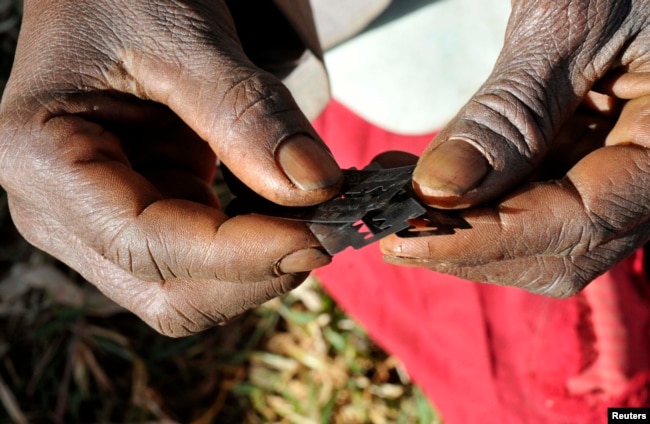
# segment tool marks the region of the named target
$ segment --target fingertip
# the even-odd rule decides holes
[[[304,191],[310,191],[321,190],[336,187],[342,179],[342,171],[325,145],[309,136],[302,134],[297,134],[281,142],[276,151],[277,162],[287,177],[295,186]]]
[[[383,168],[393,168],[409,166],[416,164],[418,160],[418,156],[408,152],[402,151],[393,150],[389,151],[383,152],[376,156],[372,159],[371,163],[380,165]]]
[[[492,169],[486,157],[468,140],[457,138],[450,138],[422,156],[413,174],[413,187],[418,196],[427,204],[441,208],[457,208],[469,206],[462,198],[465,194],[479,186]]]
[[[308,272],[327,265],[331,262],[332,258],[320,249],[314,248],[306,248],[289,254],[276,263],[275,270],[276,275],[280,276],[286,274]]]
[[[385,261],[399,265],[403,265],[415,261],[417,261],[422,252],[427,251],[421,243],[427,243],[421,238],[404,238],[394,234],[385,238],[380,241],[380,251]]]

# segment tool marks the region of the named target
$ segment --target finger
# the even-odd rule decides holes
[[[220,208],[220,201],[212,187],[203,180],[190,173],[176,170],[153,170],[142,174],[148,181],[156,188],[163,198],[170,198],[186,200],[216,208]]]
[[[599,112],[594,112],[590,105],[587,106],[576,111],[571,118],[560,130],[552,145],[549,149],[542,163],[530,177],[528,181],[549,181],[563,178],[569,170],[583,158],[593,151],[602,147],[606,138],[616,123]]]
[[[650,96],[648,95],[642,97],[630,100],[625,104],[616,124],[606,139],[606,145],[622,145],[635,144],[643,147],[650,148]],[[647,78],[650,79],[650,74]]]
[[[48,7],[38,3],[26,5],[21,38],[12,79],[7,92],[16,101],[14,106],[24,107],[25,97],[37,100],[28,107],[45,107],[55,114],[85,112],[70,110],[70,93],[90,94],[94,91],[128,93],[142,99],[154,101],[168,106],[201,137],[244,183],[274,202],[291,205],[316,204],[336,195],[343,175],[327,148],[297,106],[288,90],[277,78],[253,65],[243,52],[225,2],[172,2],[155,0],[132,4],[121,1],[99,1],[86,4],[81,8],[73,2],[64,2]],[[95,104],[90,100],[83,103],[86,111],[94,111]],[[57,78],[56,69],[68,74],[66,78]]]
[[[560,1],[551,5],[547,2],[515,2],[510,20],[503,49],[491,76],[448,126],[432,143],[422,156],[414,173],[414,186],[421,197],[428,203],[437,207],[458,208],[474,205],[493,199],[527,178],[538,166],[567,118],[574,112],[593,84],[607,72],[624,45],[627,7],[620,3],[602,1],[580,2]]]
[[[195,20],[206,21],[207,26],[212,18],[227,27],[223,11],[213,16],[195,16],[197,11],[188,10],[175,17],[174,30],[178,39],[186,40],[184,44],[173,43],[173,39],[151,40],[152,45],[169,44],[169,49],[148,51],[146,46],[134,56],[130,54],[123,57],[123,67],[140,91],[138,95],[166,104],[202,138],[208,142],[217,155],[241,181],[261,195],[277,203],[289,205],[303,205],[319,203],[335,195],[341,182],[342,174],[331,154],[298,107],[288,90],[276,77],[254,66],[245,55],[233,33],[220,27],[208,28],[216,32],[208,37],[196,33]],[[150,40],[152,35],[138,34],[143,40]]]
[[[632,71],[626,68],[626,72],[615,72],[607,76],[596,84],[595,89],[602,93],[610,95],[620,99],[634,99],[640,97],[647,96],[650,92],[650,72],[645,71],[648,65],[642,64],[641,69]],[[638,42],[646,42],[643,38]]]
[[[235,282],[251,282],[268,280],[287,273],[304,272],[329,263],[330,257],[321,252],[319,244],[303,224],[260,216],[244,216],[231,219],[215,208],[181,199],[165,199],[156,187],[134,170],[123,156],[119,139],[99,126],[77,117],[65,116],[48,120],[42,135],[53,148],[51,153],[39,152],[47,157],[44,167],[47,180],[43,182],[43,200],[57,199],[48,212],[55,220],[73,231],[85,244],[139,279],[147,281],[162,281],[172,278],[204,278]],[[41,199],[36,196],[31,202],[37,202]]]
[[[153,328],[165,336],[178,337],[196,333],[216,325],[224,323],[243,312],[294,288],[306,278],[307,273],[287,274],[269,280],[246,284],[210,279],[170,279],[163,282],[138,279],[89,247],[78,237],[55,220],[33,208],[23,206],[10,195],[10,203],[14,220],[17,226],[30,242],[47,252],[57,256],[60,260],[76,270],[109,298],[137,315]],[[47,228],[53,230],[46,234],[38,228]]]
[[[212,185],[217,169],[217,160],[209,146],[181,121],[177,118],[159,129],[147,122],[140,122],[138,126],[121,125],[108,122],[108,126],[118,137],[133,170],[145,177],[160,193],[163,198],[172,198],[188,200],[219,208],[219,201]],[[96,114],[91,117],[97,119]]]
[[[599,149],[583,159],[561,181],[528,185],[507,198],[496,207],[470,210],[461,213],[472,228],[458,230],[456,234],[408,238],[391,237],[382,241],[382,251],[389,262],[402,265],[423,266],[471,280],[516,286],[533,292],[562,297],[576,293],[595,277],[632,252],[650,238],[650,205],[646,188],[650,182],[650,151],[636,146],[613,146]]]
[[[383,168],[393,168],[413,165],[417,163],[418,157],[410,153],[402,151],[388,151],[380,154],[374,157],[371,163],[375,163],[379,164]]]

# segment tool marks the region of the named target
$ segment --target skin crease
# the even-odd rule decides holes
[[[503,49],[494,70],[485,84],[424,152],[414,173],[414,187],[424,201],[435,207],[459,209],[472,228],[451,235],[383,240],[381,247],[387,261],[397,265],[425,267],[471,280],[520,287],[532,292],[561,297],[573,295],[602,273],[650,239],[650,150],[650,51],[650,30],[648,23],[650,5],[648,1],[579,0],[543,1],[514,1]]]
[[[222,1],[191,1],[145,0],[136,2],[116,1],[27,0],[14,66],[0,106],[0,182],[7,192],[12,216],[24,238],[77,270],[109,297],[138,315],[156,330],[168,336],[183,336],[209,328],[298,286],[313,269],[331,262],[304,224],[256,215],[229,218],[222,211],[210,186],[218,160],[258,193],[279,204],[310,205],[327,200],[339,191],[340,169],[282,84],[276,78],[251,64],[241,49],[230,14]]]

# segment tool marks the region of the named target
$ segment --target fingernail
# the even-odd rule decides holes
[[[331,154],[322,144],[307,136],[303,135],[296,135],[284,141],[277,151],[277,159],[286,176],[299,188],[306,191],[315,190],[330,187],[336,185],[342,177],[341,171]]]
[[[326,265],[330,263],[332,258],[320,250],[315,248],[308,248],[294,252],[281,259],[277,265],[277,269],[280,275],[283,274],[307,272]]]
[[[460,196],[477,186],[489,172],[491,168],[485,156],[471,144],[461,139],[449,139],[441,144],[423,158],[414,173],[413,179],[422,195],[429,197],[441,197]]]

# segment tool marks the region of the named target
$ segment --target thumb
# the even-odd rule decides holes
[[[330,152],[296,104],[288,89],[275,76],[256,67],[243,52],[227,12],[222,10],[214,16],[190,16],[195,20],[204,18],[210,37],[205,36],[205,27],[199,32],[195,23],[183,24],[183,16],[175,16],[175,36],[166,41],[171,45],[163,51],[145,46],[138,55],[128,54],[123,59],[123,65],[147,98],[166,104],[203,139],[207,141],[217,156],[242,182],[262,196],[277,203],[291,205],[305,205],[318,203],[328,199],[337,193],[342,174]],[[198,13],[186,10],[182,13]]]
[[[630,13],[624,2],[563,0],[553,2],[541,1],[514,1],[503,48],[490,77],[459,113],[428,147],[422,155],[414,172],[414,188],[423,200],[433,206],[444,208],[463,208],[488,201],[500,195],[527,178],[541,162],[562,125],[575,110],[591,88],[611,67],[625,43],[626,16]]]

